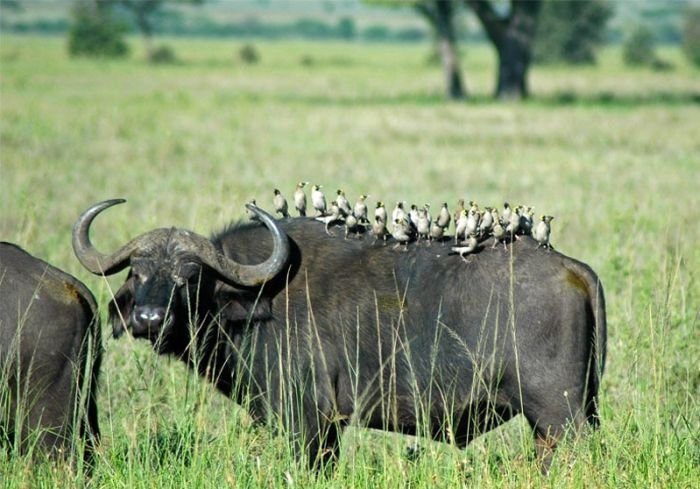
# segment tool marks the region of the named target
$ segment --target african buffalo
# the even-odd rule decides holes
[[[247,205],[259,222],[230,226],[209,239],[181,228],[161,228],[142,234],[109,255],[98,252],[88,238],[91,222],[102,211],[124,200],[109,200],[90,207],[78,218],[73,231],[73,247],[80,262],[94,274],[110,275],[130,266],[126,281],[116,293],[109,312],[115,337],[128,328],[134,336],[149,338],[158,352],[174,354],[214,382],[220,391],[249,406],[255,419],[277,418],[289,431],[299,453],[306,453],[312,465],[337,457],[340,431],[348,423],[411,434],[421,434],[462,445],[522,412],[534,430],[537,453],[547,468],[555,444],[569,425],[575,429],[598,422],[596,401],[605,357],[606,329],[603,292],[599,280],[589,266],[553,251],[538,249],[532,237],[522,237],[505,250],[486,245],[465,260],[449,253],[449,244],[415,245],[402,252],[368,237],[347,240],[325,234],[323,224],[309,218],[275,219],[254,205]]]
[[[85,440],[84,459],[90,462],[95,444],[99,437],[96,400],[97,380],[101,359],[101,336],[100,323],[94,296],[79,280],[10,243],[0,242],[0,386],[0,440],[25,452],[36,441],[41,451],[52,455],[72,453],[78,436]]]

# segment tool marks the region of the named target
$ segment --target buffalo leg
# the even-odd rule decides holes
[[[488,402],[481,402],[474,406],[470,407],[465,410],[458,423],[455,435],[455,443],[462,449],[475,438],[486,432],[491,431],[512,418],[513,412],[509,405],[494,405]]]
[[[554,451],[558,442],[562,435],[561,430],[544,430],[536,427],[534,434],[535,438],[535,452],[540,465],[541,472],[546,475],[549,471],[553,459]]]
[[[584,400],[582,390],[574,391],[552,388],[549,393],[539,397],[538,401],[531,402],[528,410],[528,402],[525,403],[525,415],[534,431],[536,455],[540,465],[540,469],[543,474],[547,474],[551,465],[556,447],[558,443],[566,433],[568,429],[572,429],[575,433],[579,433],[586,423],[586,417],[584,411]],[[562,392],[558,395],[552,393],[555,392]],[[548,401],[547,405],[542,403]]]
[[[306,456],[309,467],[312,471],[319,472],[324,472],[333,468],[339,457],[341,428],[338,423],[332,422],[326,420],[312,419],[307,418],[302,426],[293,427],[291,431],[295,455],[298,460]]]
[[[67,393],[59,391],[62,386],[50,386],[37,396],[30,395],[20,401],[29,404],[24,427],[20,436],[20,445],[23,450],[28,447],[29,437],[33,431],[38,435],[37,442],[43,449],[41,453],[49,453],[52,457],[65,456],[70,449],[70,438],[69,421],[74,415],[74,397],[70,388],[66,389]]]
[[[464,448],[475,438],[482,434],[492,430],[511,419],[514,414],[510,406],[504,405],[496,405],[486,402],[480,402],[465,409],[458,419],[451,435],[443,420],[440,422],[434,421],[431,428],[431,436],[433,440],[445,442],[453,441],[459,448]],[[413,445],[407,446],[406,457],[410,460],[417,460],[420,456],[422,449],[417,440]]]
[[[319,436],[318,442],[314,448],[308,452],[312,470],[324,472],[330,471],[334,468],[338,461],[340,449],[340,442],[341,428],[337,423],[329,422],[324,430],[323,429]]]

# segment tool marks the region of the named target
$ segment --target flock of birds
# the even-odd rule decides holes
[[[446,232],[453,221],[455,230],[452,251],[460,254],[462,258],[476,250],[480,241],[494,237],[493,248],[500,244],[506,249],[506,243],[516,241],[520,235],[531,235],[538,243],[538,248],[553,249],[549,241],[553,216],[542,215],[537,223],[533,221],[534,211],[531,206],[512,206],[506,201],[501,211],[491,207],[480,208],[473,200],[466,205],[464,199],[458,199],[455,213],[450,213],[447,202],[443,203],[435,219],[431,216],[429,203],[420,208],[413,204],[406,210],[404,202],[397,202],[390,216],[383,202],[378,200],[371,220],[366,201],[368,195],[360,195],[353,207],[342,189],[338,189],[334,200],[328,205],[321,185],[313,185],[311,189],[311,204],[316,220],[324,223],[326,233],[330,234],[329,225],[344,224],[346,240],[350,234],[358,235],[370,229],[375,241],[380,239],[385,242],[390,235],[396,242],[395,249],[401,246],[408,247],[409,242],[424,240],[430,244],[433,240],[442,241],[447,238]],[[307,216],[307,197],[304,189],[310,182],[298,182],[293,195],[294,206],[299,216]],[[278,189],[274,189],[273,203],[275,211],[284,218],[290,217],[288,201]],[[251,212],[248,217],[255,218]]]

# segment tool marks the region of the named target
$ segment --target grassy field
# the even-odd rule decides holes
[[[64,40],[3,36],[0,45],[0,236],[82,278],[105,306],[124,274],[105,280],[87,274],[73,256],[70,244],[71,225],[84,208],[105,198],[124,197],[129,201],[94,224],[95,245],[106,251],[151,228],[176,225],[206,234],[243,215],[243,204],[252,198],[270,209],[274,186],[289,195],[299,179],[322,183],[329,189],[343,187],[351,198],[369,192],[370,200],[453,203],[460,197],[498,206],[505,200],[535,205],[536,212],[555,215],[552,242],[559,250],[591,265],[603,279],[608,306],[608,364],[602,387],[602,430],[559,452],[550,477],[542,478],[533,463],[530,430],[521,418],[476,440],[465,450],[423,440],[425,455],[413,463],[402,455],[411,438],[359,429],[348,431],[337,472],[319,481],[293,462],[286,441],[251,423],[245,412],[172,360],[157,357],[146,344],[130,339],[112,340],[105,326],[105,361],[101,379],[100,416],[104,437],[92,481],[96,487],[560,487],[693,487],[700,478],[700,250],[700,137],[700,76],[673,50],[661,54],[675,63],[673,72],[632,71],[622,66],[619,51],[605,51],[597,68],[535,67],[530,78],[534,97],[523,104],[492,103],[493,59],[487,47],[465,49],[464,72],[473,100],[457,104],[443,101],[440,67],[426,65],[426,47],[293,43],[257,43],[262,62],[247,66],[236,60],[237,42],[170,41],[181,61],[175,65],[148,67],[138,53],[123,62],[67,59]],[[27,458],[10,458],[0,453],[0,479],[4,487],[73,487],[86,483],[62,465],[33,465]]]

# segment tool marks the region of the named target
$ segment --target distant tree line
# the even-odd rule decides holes
[[[235,37],[248,38],[252,37],[274,39],[297,38],[315,40],[350,40],[400,42],[421,42],[429,38],[429,31],[415,26],[399,27],[391,27],[380,23],[360,28],[352,17],[342,17],[334,21],[327,21],[310,17],[301,17],[290,22],[264,22],[260,18],[253,16],[237,21],[222,23],[206,17],[185,20],[178,12],[171,12],[160,19],[159,32],[166,34],[211,37]]]
[[[311,17],[301,17],[289,22],[267,22],[256,16],[252,16],[236,21],[221,22],[206,16],[185,17],[181,12],[166,7],[152,15],[152,22],[148,29],[161,35],[174,36],[251,38],[283,39],[292,38],[315,40],[353,40],[373,42],[423,42],[431,37],[428,30],[417,26],[393,27],[385,24],[377,23],[360,27],[352,17],[346,16],[332,21]],[[0,29],[5,32],[26,34],[30,33],[51,35],[68,33],[72,24],[71,18],[37,18],[29,20],[0,19]],[[141,31],[132,15],[122,9],[116,9],[114,19],[121,24],[127,33],[140,33]],[[459,40],[483,40],[483,34],[463,32]]]
[[[219,22],[207,15],[188,16],[172,6],[182,0],[162,0],[157,2],[159,8],[151,15],[153,31],[164,35],[175,36],[284,38],[293,37],[307,39],[347,39],[348,32],[352,33],[349,38],[363,41],[420,42],[430,38],[431,34],[427,30],[413,26],[395,27],[380,23],[360,26],[352,16],[345,16],[335,22],[312,17],[304,17],[285,23],[266,22],[260,18],[253,16],[233,22]],[[39,17],[33,16],[28,20],[11,14],[31,8],[19,0],[0,0],[0,30],[9,33],[30,33],[51,35],[66,34],[72,25],[70,17]],[[683,26],[673,21],[679,9],[683,10],[683,1],[676,0],[667,4],[660,2],[653,6],[647,5],[641,13],[641,20],[653,33],[655,41],[659,44],[679,44],[683,42]],[[589,1],[546,1],[542,9],[540,27],[537,42],[541,45],[547,44],[538,40],[548,34],[551,23],[547,18],[552,14],[565,14],[567,10],[577,15],[581,4]],[[611,43],[622,43],[628,36],[627,27],[606,25],[604,40]],[[479,30],[457,29],[456,35],[459,41],[486,40],[484,33]],[[123,12],[118,17],[129,33],[138,33],[139,29],[133,15]],[[148,6],[152,0],[125,0],[125,3]],[[542,55],[540,48],[536,48],[535,61],[539,61]],[[397,0],[376,2],[383,5],[397,4]],[[601,3],[601,0],[590,0],[590,3]],[[123,0],[104,0],[119,3]]]
[[[496,81],[494,94],[497,98],[520,99],[528,96],[527,74],[533,62],[583,64],[595,64],[595,50],[608,39],[607,21],[613,16],[613,0],[365,0],[368,4],[412,8],[427,22],[427,29],[413,26],[393,27],[378,24],[359,28],[352,16],[344,16],[333,20],[305,17],[282,23],[264,22],[253,16],[236,21],[218,22],[206,15],[184,15],[178,4],[201,4],[203,0],[73,0],[71,23],[33,21],[32,26],[56,33],[64,26],[69,32],[69,52],[74,55],[107,56],[121,56],[129,52],[122,35],[127,32],[139,32],[144,42],[147,59],[153,62],[171,62],[175,60],[173,51],[164,45],[156,49],[152,44],[153,34],[217,37],[260,38],[294,38],[320,40],[350,40],[401,42],[420,42],[432,38],[438,57],[442,63],[448,97],[454,99],[466,98],[467,92],[460,66],[459,41],[478,39],[490,41],[497,57]],[[656,69],[672,69],[672,65],[655,55],[654,46],[659,37],[643,24],[628,37],[624,47],[625,61],[630,64],[646,65]],[[682,40],[689,59],[697,64],[700,33],[697,8],[686,9]],[[4,31],[27,32],[31,26],[9,20],[3,15],[0,26]],[[464,12],[470,12],[482,27],[478,30],[465,28]],[[22,9],[21,3],[12,0],[0,0],[0,8],[5,11]],[[669,6],[661,6],[653,14],[668,18]]]

